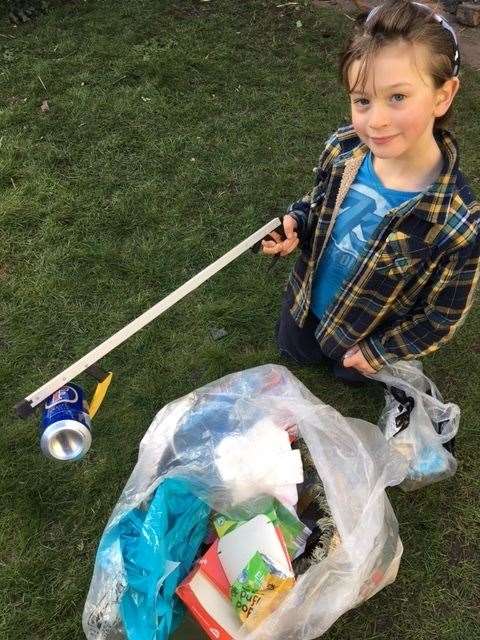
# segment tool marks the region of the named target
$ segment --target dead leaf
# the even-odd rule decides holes
[[[44,100],[41,105],[40,108],[43,113],[45,113],[49,111],[49,107],[48,102],[47,100]]]

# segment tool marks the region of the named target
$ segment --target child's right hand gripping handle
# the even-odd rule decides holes
[[[270,233],[261,243],[263,253],[267,255],[272,255],[278,258],[280,256],[286,256],[296,249],[299,243],[299,240],[297,232],[297,222],[295,218],[288,214],[282,217],[283,227],[280,227]]]

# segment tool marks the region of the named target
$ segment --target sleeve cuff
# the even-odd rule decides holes
[[[300,202],[293,203],[289,206],[287,210],[287,214],[291,216],[296,220],[297,224],[297,231],[298,235],[301,240],[303,239],[305,229],[306,217],[308,214],[309,205],[300,201]],[[307,211],[304,210],[300,205],[305,204]]]
[[[396,360],[397,358],[389,359],[387,355],[379,341],[372,337],[368,337],[357,344],[369,365],[377,372],[384,366],[391,363],[392,360]]]

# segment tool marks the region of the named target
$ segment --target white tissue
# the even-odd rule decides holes
[[[296,484],[303,483],[303,469],[300,451],[291,449],[288,433],[276,425],[272,420],[266,418],[259,421],[244,435],[233,435],[225,437],[217,447],[215,453],[215,462],[219,473],[223,481],[228,484],[231,491],[234,504],[237,504],[262,493],[272,495],[287,505],[295,505],[299,499]]]

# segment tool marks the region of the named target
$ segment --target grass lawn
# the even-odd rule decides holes
[[[0,46],[0,383],[1,387],[0,636],[3,640],[81,640],[81,615],[100,535],[136,460],[138,443],[157,410],[168,402],[229,372],[279,360],[271,336],[290,262],[285,260],[274,275],[266,275],[267,260],[246,254],[101,362],[117,374],[106,403],[95,420],[94,444],[86,459],[74,465],[55,463],[41,456],[35,436],[39,415],[25,421],[14,419],[13,405],[259,227],[311,187],[312,169],[327,136],[349,118],[347,99],[336,80],[336,57],[351,23],[346,15],[305,2],[278,8],[279,1],[189,0],[81,0],[55,8],[31,25],[12,28],[1,13]],[[478,302],[454,340],[424,361],[426,373],[435,380],[447,400],[458,403],[463,413],[458,441],[459,470],[455,478],[413,494],[390,490],[405,550],[397,581],[361,607],[342,617],[323,638],[330,640],[477,640],[480,627],[480,520],[479,427],[480,311]],[[474,71],[464,67],[455,128],[462,154],[462,167],[477,192],[480,188],[479,121],[480,79]],[[347,388],[324,371],[296,367],[291,369],[317,396],[343,413],[376,422],[382,406],[382,393]],[[210,331],[222,326],[229,335],[214,342]],[[201,638],[194,626],[178,637]]]

